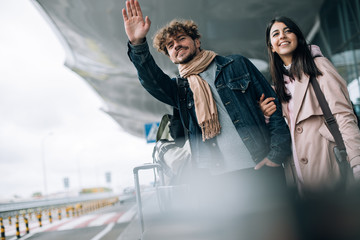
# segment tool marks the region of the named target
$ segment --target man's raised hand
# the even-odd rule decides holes
[[[126,3],[126,10],[122,8],[122,12],[124,21],[125,30],[129,40],[131,44],[135,45],[143,43],[144,39],[146,36],[150,28],[151,22],[147,15],[144,20],[140,6],[139,2],[136,0],[127,0]]]

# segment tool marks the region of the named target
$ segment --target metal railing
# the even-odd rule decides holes
[[[47,223],[51,224],[53,221],[53,216],[57,216],[58,220],[62,220],[63,216],[67,218],[80,216],[80,215],[95,211],[101,208],[119,203],[121,203],[135,197],[130,195],[120,195],[105,193],[98,194],[88,194],[75,197],[70,197],[54,199],[48,199],[29,201],[5,203],[0,204],[0,225],[1,231],[0,239],[5,240],[6,233],[5,220],[7,226],[12,226],[15,222],[16,232],[16,237],[20,239],[20,234],[19,217],[22,216],[22,222],[25,226],[25,234],[30,233],[29,229],[28,220],[33,218],[34,216],[38,222],[38,226],[42,227],[44,219],[47,217]]]
[[[22,211],[31,210],[38,210],[52,208],[84,202],[103,199],[108,199],[117,197],[121,199],[122,198],[129,198],[126,196],[120,196],[115,194],[103,193],[98,194],[88,194],[75,197],[69,197],[53,199],[46,199],[29,201],[19,202],[4,203],[0,203],[0,217],[5,218],[9,216],[18,214]]]

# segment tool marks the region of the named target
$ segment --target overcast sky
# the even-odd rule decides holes
[[[105,180],[105,172],[112,172],[112,187],[117,191],[126,186],[133,185],[132,167],[147,162],[151,162],[152,144],[146,144],[145,139],[135,137],[126,133],[105,113],[100,110],[103,105],[102,101],[84,80],[63,65],[65,58],[65,54],[61,45],[49,26],[34,6],[30,0],[13,0],[0,2],[0,138],[0,200],[10,198],[15,195],[28,197],[35,192],[44,192],[44,162],[47,182],[47,193],[64,192],[63,178],[68,177],[70,181],[70,190],[88,187],[108,186]],[[151,174],[143,173],[142,178],[144,182],[150,181]]]

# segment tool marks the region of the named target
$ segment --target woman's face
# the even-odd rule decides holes
[[[275,22],[271,28],[270,33],[270,39],[272,52],[276,52],[280,57],[286,66],[290,64],[291,65],[293,52],[294,52],[298,45],[298,43],[297,36],[293,33],[291,29],[281,22]]]

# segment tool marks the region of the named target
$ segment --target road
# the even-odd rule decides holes
[[[30,234],[25,234],[25,226],[23,222],[20,222],[20,239],[27,239],[46,240],[50,239],[55,240],[62,240],[66,239],[70,240],[74,239],[79,240],[110,240],[118,239],[121,234],[131,221],[136,214],[136,206],[135,201],[131,201],[120,204],[120,203],[115,205],[106,207],[90,213],[79,216],[67,218],[60,220],[54,218],[51,224],[48,219],[44,219],[42,226],[41,228],[34,218],[29,224],[30,230]],[[5,226],[6,230],[6,240],[13,240],[17,239],[14,223],[10,226]]]

